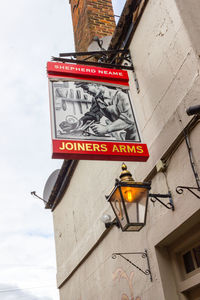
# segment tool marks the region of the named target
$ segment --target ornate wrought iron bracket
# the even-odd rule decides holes
[[[60,53],[58,57],[52,57],[52,61],[57,61],[65,63],[75,63],[84,65],[101,67],[115,69],[132,70],[137,91],[139,94],[140,90],[138,80],[135,71],[134,67],[129,50],[128,49],[118,50],[105,50],[101,48],[103,50],[99,51],[79,52],[64,53]],[[125,64],[120,64],[125,60]],[[93,61],[88,61],[89,59],[93,59]],[[81,60],[76,58],[81,57]],[[85,57],[84,59],[82,58]]]
[[[105,50],[97,51],[81,52],[61,53],[60,52],[59,57],[52,57],[52,60],[55,61],[74,63],[80,63],[84,65],[89,65],[102,67],[113,68],[129,70],[133,70],[134,69],[131,58],[130,53],[128,49],[124,49],[126,50]],[[124,60],[130,65],[121,65],[121,61],[122,61]],[[97,60],[98,61],[88,61],[88,60],[93,58]],[[82,57],[80,58],[82,59],[77,59],[77,57]],[[115,63],[120,60],[120,63]],[[84,59],[81,58],[85,57]],[[72,58],[67,58],[70,57]]]
[[[185,188],[187,190],[199,199],[200,199],[200,180],[195,163],[194,161],[192,149],[188,135],[188,133],[186,129],[183,130],[183,131],[186,144],[189,156],[191,166],[195,179],[197,187],[181,186],[177,186],[176,188],[176,192],[179,194],[183,194]],[[198,195],[195,191],[198,191],[199,193]],[[195,118],[199,118],[199,116],[198,116]]]
[[[152,273],[151,273],[149,260],[147,251],[145,248],[144,252],[140,252],[124,253],[113,253],[111,258],[116,259],[118,255],[119,256],[126,260],[127,261],[141,272],[145,275],[150,276],[150,280],[152,283]],[[148,269],[144,270],[139,267],[129,259],[123,255],[141,255],[142,257],[143,258],[147,260],[147,268]]]
[[[196,187],[182,186],[177,186],[176,188],[176,192],[179,194],[183,194],[184,190],[185,189],[189,191],[190,192],[199,199],[200,199],[200,189]],[[199,193],[199,195],[196,193],[193,191],[198,191]]]
[[[33,191],[32,190],[31,195],[36,197],[44,202],[44,204],[47,204],[47,200],[46,202],[44,199],[37,195],[35,191]]]
[[[150,193],[149,196],[151,201],[154,203],[157,201],[167,208],[167,209],[171,209],[173,212],[175,208],[174,207],[172,196],[170,191],[168,194],[154,194]],[[159,199],[160,198],[169,198],[169,203],[165,204],[164,202]]]

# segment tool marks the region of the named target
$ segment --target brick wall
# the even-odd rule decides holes
[[[114,12],[113,14],[112,1],[110,0],[70,0],[71,8],[72,18],[74,33],[75,45],[76,51],[87,51],[88,47],[92,41],[93,37],[97,35],[100,39],[105,36],[112,36],[115,29]]]

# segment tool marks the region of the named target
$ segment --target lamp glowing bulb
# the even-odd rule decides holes
[[[134,201],[134,197],[133,192],[132,190],[129,190],[125,191],[125,197],[124,197],[126,201],[130,203]]]

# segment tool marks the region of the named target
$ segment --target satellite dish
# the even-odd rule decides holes
[[[55,184],[59,174],[60,170],[61,169],[56,169],[49,177],[46,182],[43,193],[43,198],[47,203],[48,201]]]

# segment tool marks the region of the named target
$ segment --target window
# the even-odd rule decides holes
[[[196,247],[193,249],[196,262],[198,268],[199,266],[200,268],[200,245],[197,247]]]
[[[199,223],[192,227],[187,231],[174,239],[174,242],[169,245],[168,250],[169,255],[171,259],[172,270],[175,277],[175,281],[179,299],[184,300],[200,300],[200,233],[199,229],[200,225]]]
[[[183,261],[186,274],[187,273],[189,273],[195,270],[200,267],[200,245],[198,245],[185,253],[182,257],[183,257]]]
[[[194,261],[193,260],[191,251],[187,252],[187,253],[183,255],[184,264],[186,272],[187,273],[188,273],[194,270],[195,269],[194,265]]]

